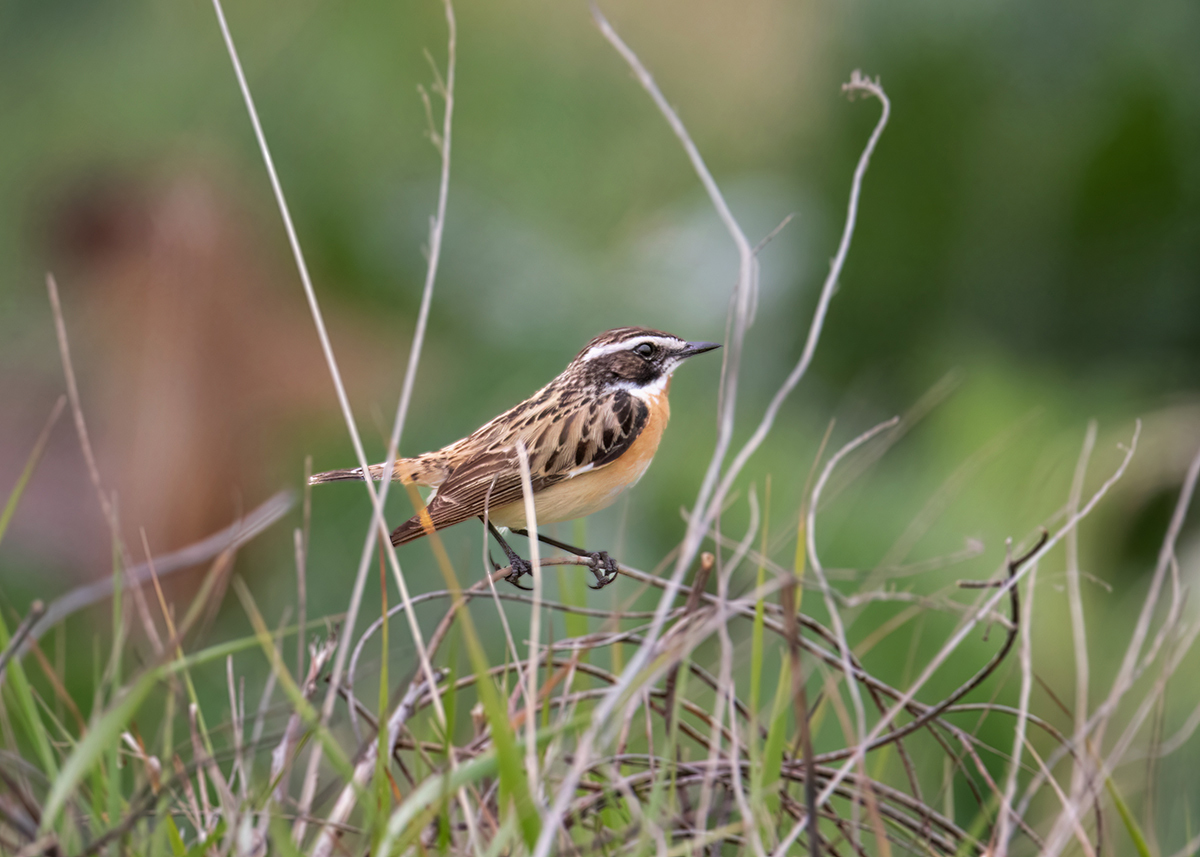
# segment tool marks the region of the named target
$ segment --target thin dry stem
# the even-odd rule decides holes
[[[1156,569],[1118,673],[1107,696],[1073,738],[1076,747],[1102,747],[1105,727],[1147,663],[1141,659],[1141,650],[1149,633],[1151,623],[1161,592],[1164,579],[1174,560],[1175,545],[1186,518],[1200,473],[1200,451],[1191,462],[1159,553]],[[1049,854],[1062,851],[1071,834],[1069,814],[1078,812],[1093,783],[1102,781],[1102,773],[1090,767],[1078,790],[1073,788],[1071,793],[1073,808],[1060,816],[1047,839]],[[1180,602],[1176,598],[1157,638],[1162,641],[1178,620]],[[1023,812],[1042,781],[1036,776],[1027,788],[1019,810]],[[1061,756],[1061,750],[1050,757],[1051,767]],[[1152,650],[1156,653],[1158,640]]]
[[[1096,491],[1085,506],[1072,516],[1030,556],[1026,558],[1023,569],[1015,573],[984,602],[974,616],[966,620],[929,662],[918,677],[876,724],[866,736],[866,743],[874,741],[915,698],[916,694],[949,658],[967,636],[985,616],[991,613],[1002,598],[1018,584],[1032,564],[1037,562],[1063,538],[1067,532],[1085,518],[1124,474],[1136,450],[1141,424],[1139,420],[1121,462],[1113,473]],[[855,761],[851,759],[842,765],[821,793],[819,803],[823,805],[849,773]],[[781,857],[805,828],[806,820],[802,820],[794,826],[775,853]]]
[[[375,770],[378,757],[379,741],[373,740],[366,742],[363,751],[355,765],[352,780],[343,787],[332,810],[326,819],[311,853],[315,857],[328,857],[336,846],[340,835],[341,826],[347,821],[360,793],[369,781]],[[418,678],[409,687],[387,721],[386,746],[390,750],[395,746],[401,731],[415,709],[417,701],[427,689],[436,691],[436,687],[430,689]],[[440,671],[435,674],[439,682],[444,674]]]
[[[276,169],[220,1],[213,0],[214,9],[272,187],[323,352],[357,460],[364,473],[369,469],[361,439],[349,402],[312,282]],[[333,669],[334,678],[320,713],[322,723],[327,722],[333,705],[352,634],[347,632],[336,656]],[[354,628],[360,606],[371,549],[365,551],[347,612],[347,627]],[[381,496],[386,497],[386,483],[378,495],[371,480],[362,480],[372,502],[374,517],[371,532],[377,527],[384,534],[388,532]],[[426,678],[432,683],[433,670],[425,654],[419,629],[410,609],[406,614]],[[385,538],[392,567],[403,600],[408,601],[407,589],[394,552]],[[319,759],[319,750],[314,747],[306,780],[315,780]],[[308,807],[301,805],[301,815],[306,816]]]
[[[827,464],[817,481],[807,505],[808,513],[806,528],[807,548],[810,566],[821,590],[833,627],[842,661],[842,668],[855,713],[855,729],[849,737],[858,749],[856,762],[865,778],[866,717],[865,709],[851,663],[851,653],[840,611],[824,573],[816,546],[816,514],[819,507],[821,494],[834,470],[844,458],[882,432],[894,427],[899,423],[899,417],[894,417],[861,434],[837,451]],[[854,802],[853,809],[855,814],[852,835],[857,833],[857,815],[858,803]]]
[[[1077,747],[1084,747],[1089,705],[1089,658],[1087,648],[1087,634],[1080,580],[1078,527],[1065,540],[1067,597],[1070,614],[1076,670],[1073,743]],[[1098,425],[1094,419],[1088,425],[1084,441],[1076,467],[1069,495],[1067,511],[1071,515],[1078,509],[1088,465],[1096,440]],[[1075,813],[1077,799],[1083,795],[1090,767],[1087,753],[1077,753],[1073,761],[1070,794],[1075,798],[1066,802],[1063,809],[1068,813]],[[1078,830],[1078,820],[1073,827]]]
[[[537,679],[541,637],[541,607],[543,595],[543,579],[537,531],[536,511],[527,450],[522,442],[518,441],[516,447],[517,452],[530,554],[529,558],[533,580],[532,608],[530,613],[528,665],[526,671],[525,765],[530,784],[539,782],[536,733],[535,701],[538,697]]]
[[[1012,756],[1001,804],[999,825],[995,835],[995,852],[998,857],[1006,857],[1013,830],[1014,811],[1013,806],[1021,764],[1021,756],[1025,745],[1030,699],[1033,681],[1032,646],[1032,626],[1034,599],[1038,567],[1035,562],[1030,564],[1022,615],[1019,620],[1019,638],[1018,653],[1021,675],[1018,710],[1014,734]]]
[[[701,487],[693,515],[694,519],[701,517],[719,475],[721,465],[732,438],[738,371],[745,333],[750,323],[757,282],[757,263],[752,246],[727,205],[720,190],[682,122],[635,53],[626,45],[594,3],[591,12],[600,31],[626,62],[674,132],[737,248],[739,259],[739,271],[732,301],[731,331],[726,344],[722,374],[722,393],[716,447]],[[618,704],[629,696],[631,685],[649,659],[686,572],[697,554],[706,527],[698,520],[693,520],[689,526],[673,572],[660,600],[646,643],[629,661],[622,677],[596,709],[591,723],[577,740],[575,761],[565,775],[558,794],[544,819],[543,827],[533,853],[535,857],[547,857],[600,731],[605,730],[608,738],[624,719],[614,716]]]

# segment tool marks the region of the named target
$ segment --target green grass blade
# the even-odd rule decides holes
[[[226,826],[226,821],[223,817],[218,822],[213,831],[206,837],[195,844],[188,851],[185,857],[203,857],[211,847],[219,843],[225,832]]]
[[[511,800],[514,805],[526,845],[532,850],[540,833],[540,818],[530,792],[525,768],[515,732],[509,719],[505,702],[496,689],[483,648],[471,625],[464,622],[461,626],[476,679],[477,692],[485,712],[496,753],[496,762],[502,800]],[[465,606],[461,609],[465,615]]]
[[[439,802],[445,793],[452,793],[461,787],[482,778],[494,775],[498,772],[497,754],[494,749],[458,767],[447,776],[443,774],[426,778],[392,814],[387,823],[384,837],[376,853],[386,855],[396,853],[398,845],[403,846],[405,835],[414,836],[419,834],[420,830],[414,822]]]
[[[449,759],[454,751],[453,739],[457,714],[457,646],[453,646],[448,659],[448,668],[445,684],[447,689],[442,698],[446,717],[446,726],[442,738],[442,745],[445,758]],[[438,853],[448,853],[451,844],[450,809],[451,792],[445,791],[438,816],[439,822]],[[456,641],[457,637],[451,638]]]
[[[283,818],[278,815],[272,815],[269,824],[271,836],[271,850],[276,851],[282,857],[303,857],[302,853],[293,842],[291,831]]]
[[[1139,856],[1140,857],[1152,857],[1152,852],[1144,835],[1137,821],[1123,798],[1118,791],[1111,777],[1106,777],[1105,783],[1106,789],[1116,808]]]
[[[232,580],[233,587],[255,630],[257,639],[277,677],[278,684],[288,697],[291,704],[309,728],[314,730],[331,762],[347,781],[353,781],[353,766],[343,750],[330,733],[327,727],[322,725],[320,715],[306,698],[285,665],[275,645],[274,638],[265,623],[247,586],[241,577],[235,575]]]
[[[761,792],[768,815],[774,818],[779,814],[780,800],[778,791],[785,745],[788,733],[788,715],[790,710],[791,686],[791,672],[789,657],[785,656],[780,666],[780,672],[773,703],[767,738],[764,746],[762,768]]]
[[[48,833],[68,799],[75,791],[79,783],[109,752],[112,747],[117,745],[121,734],[160,678],[158,669],[145,674],[99,718],[68,757],[60,773],[54,778],[52,787],[43,810],[40,834]]]
[[[15,714],[15,718],[33,746],[43,769],[52,778],[57,777],[58,766],[35,702],[32,691],[17,652],[13,654],[5,672],[6,680],[0,689],[8,688],[11,701],[8,707]],[[0,542],[4,536],[25,489],[43,454],[51,432],[66,403],[66,396],[60,396],[33,447],[24,468],[10,493],[0,517]],[[4,651],[12,640],[6,624],[0,616],[0,651]]]
[[[165,824],[164,824],[174,857],[185,857],[187,849],[180,834],[177,826],[171,816],[168,813],[165,817]]]
[[[25,466],[11,492],[4,508],[0,515],[0,542],[3,537],[25,489],[43,453],[52,430],[66,403],[66,397],[61,395],[50,415],[29,456]]]
[[[18,655],[14,655],[7,665],[5,674],[6,678],[0,689],[6,691],[11,700],[6,705],[34,747],[43,770],[52,780],[58,776],[58,765],[37,706],[32,690]],[[10,635],[6,625],[0,616],[0,652],[10,644]]]
[[[465,600],[461,600],[462,590],[442,541],[434,534],[428,539],[437,563],[455,600],[459,605],[457,610],[458,626],[466,647],[472,670],[476,677],[476,689],[490,727],[498,765],[499,789],[502,803],[511,801],[516,811],[521,830],[528,848],[534,847],[540,833],[541,819],[531,793],[517,738],[507,713],[507,707],[490,674],[490,666]],[[407,487],[415,508],[422,509],[420,496],[410,483]]]
[[[416,822],[437,806],[445,794],[451,794],[466,786],[491,776],[502,776],[498,743],[493,736],[493,748],[447,773],[436,774],[421,781],[400,806],[396,808],[387,822],[385,835],[376,853],[380,855],[402,853],[409,840],[420,835],[422,827]],[[566,731],[580,728],[588,721],[584,716],[577,715],[566,722],[557,724],[546,730],[539,730],[535,739],[540,749],[557,736]],[[517,769],[524,774],[520,747],[510,726],[508,734],[513,743],[513,751],[516,755]],[[500,822],[502,833],[512,816],[508,816]],[[522,829],[522,838],[527,839],[528,833]],[[521,825],[521,815],[517,812],[517,823]],[[493,684],[492,695],[496,691]]]
[[[757,720],[759,711],[764,638],[764,617],[765,609],[764,600],[761,596],[756,602],[752,631],[750,673],[750,711],[752,719]],[[771,482],[769,474],[765,484],[764,512],[760,546],[760,554],[764,559],[768,554],[771,493]],[[756,589],[761,591],[765,583],[766,568],[764,563],[760,562],[757,567],[756,576]],[[752,722],[749,733],[753,741],[756,730]]]

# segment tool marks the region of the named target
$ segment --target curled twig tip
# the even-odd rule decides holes
[[[856,92],[864,92],[886,101],[886,97],[881,84],[880,78],[877,76],[873,79],[866,75],[859,69],[855,69],[851,74],[850,80],[842,85],[842,92],[847,94],[852,101]]]

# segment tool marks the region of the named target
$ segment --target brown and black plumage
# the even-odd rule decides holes
[[[396,461],[390,478],[435,488],[425,515],[415,516],[397,527],[390,538],[396,546],[469,519],[486,517],[490,523],[520,531],[526,524],[517,448],[522,443],[528,455],[537,521],[544,524],[574,519],[604,508],[641,477],[655,453],[669,417],[668,390],[671,374],[685,358],[719,347],[716,343],[690,342],[660,331],[635,326],[606,331],[590,341],[560,375],[524,402],[494,418],[468,436],[437,451]],[[316,474],[312,483],[363,479],[361,468]],[[594,554],[575,550],[605,567],[602,583],[615,575],[615,564],[602,552]],[[500,539],[514,569],[514,581],[528,566]],[[383,464],[369,467],[371,478],[383,478]]]

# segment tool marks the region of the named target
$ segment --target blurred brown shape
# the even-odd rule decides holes
[[[333,431],[340,422],[330,379],[294,269],[288,269],[280,236],[250,221],[227,186],[204,171],[188,170],[165,179],[107,178],[73,190],[50,217],[51,264],[56,268],[85,412],[106,490],[115,494],[124,537],[136,560],[141,560],[139,528],[144,527],[155,553],[181,547],[216,530],[284,484],[301,485],[303,453],[296,429],[314,424]],[[79,575],[89,577],[108,572],[111,543],[68,420],[63,420],[13,525],[24,550],[72,564],[85,563]],[[356,400],[383,401],[397,384],[405,343],[384,337],[377,321],[329,319],[342,373]],[[6,397],[51,403],[61,389],[61,371],[56,380],[49,372],[5,390]],[[0,425],[0,462],[5,470],[28,451],[12,442],[13,435]]]

